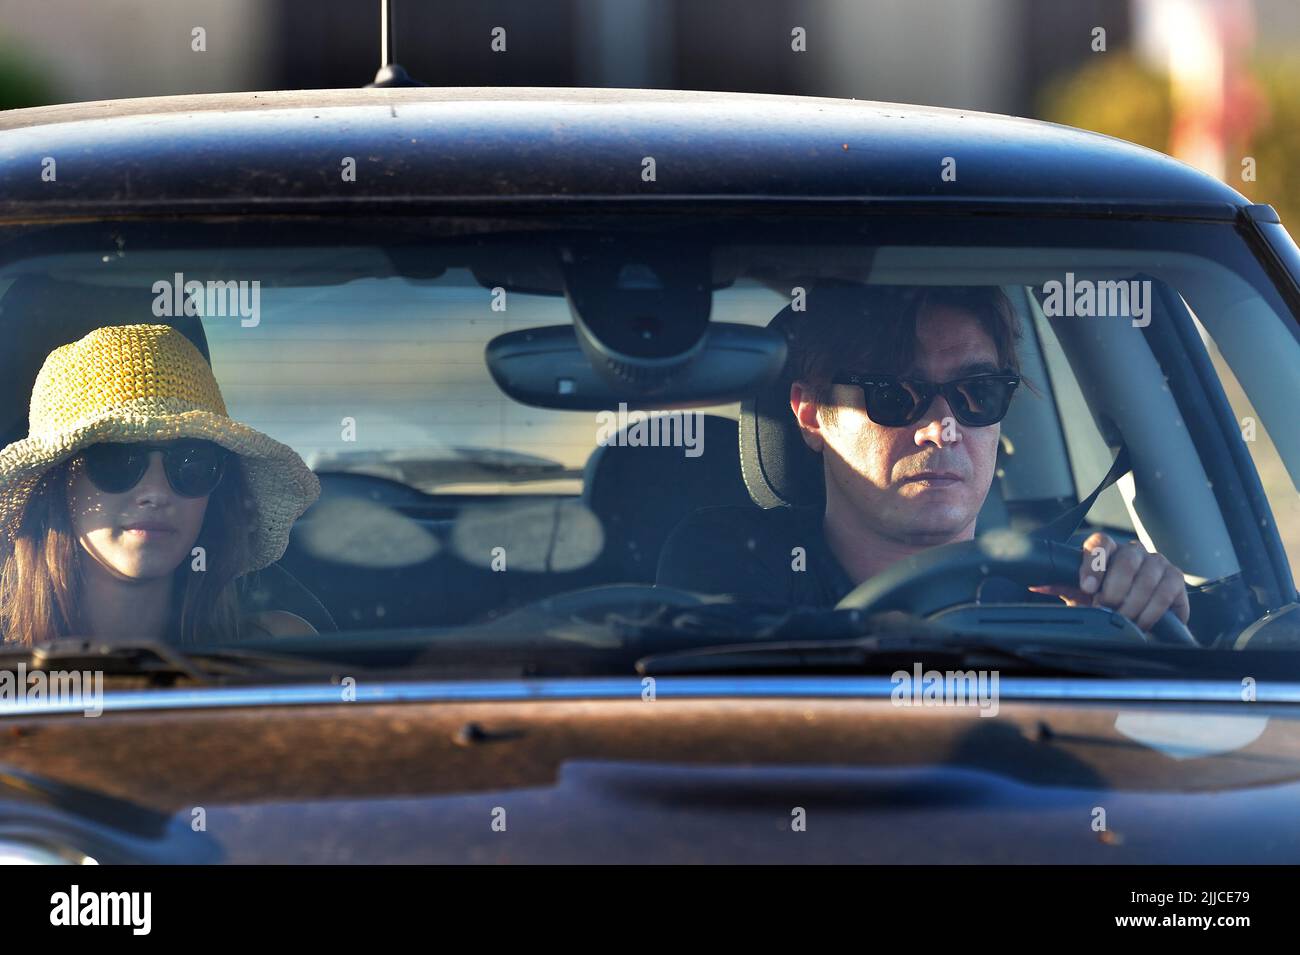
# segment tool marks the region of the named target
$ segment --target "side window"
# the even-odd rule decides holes
[[[1096,425],[1074,373],[1057,336],[1033,295],[1029,293],[1030,310],[1040,346],[1048,380],[1039,384],[1050,389],[1058,411],[1071,473],[1078,498],[1086,496],[1101,482],[1112,464],[1114,456]],[[1088,514],[1088,523],[1133,534],[1135,529],[1120,489],[1121,480],[1100,495]]]
[[[1231,366],[1207,331],[1198,320],[1197,326],[1230,405],[1241,429],[1243,439],[1258,473],[1291,567],[1293,577],[1300,581],[1300,493],[1266,424],[1266,419],[1254,405]],[[1274,417],[1268,424],[1296,429],[1295,417],[1278,419]],[[1250,368],[1242,367],[1242,375],[1249,375]]]

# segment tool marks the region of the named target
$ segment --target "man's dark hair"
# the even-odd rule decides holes
[[[901,373],[910,367],[915,357],[917,320],[922,314],[941,306],[970,312],[990,337],[996,349],[999,366],[1013,374],[1021,374],[1017,350],[1021,332],[1018,319],[1006,294],[998,286],[868,286],[839,283],[816,286],[808,290],[805,312],[787,311],[787,332],[790,349],[789,366],[792,377],[812,385],[817,399],[832,415],[831,380],[840,371]]]

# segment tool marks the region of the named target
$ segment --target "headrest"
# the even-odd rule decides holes
[[[824,475],[821,456],[807,447],[799,433],[789,402],[789,393],[793,376],[784,372],[776,383],[753,398],[742,403],[739,444],[742,477],[751,499],[761,507],[824,505]]]
[[[653,581],[663,543],[678,523],[699,508],[721,505],[749,504],[738,466],[736,421],[718,416],[704,414],[699,456],[686,456],[684,447],[628,445],[628,428],[619,429],[613,440],[593,450],[584,472],[583,503],[600,519],[605,535],[605,555],[617,565],[620,579]]]

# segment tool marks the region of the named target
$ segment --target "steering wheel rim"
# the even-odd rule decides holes
[[[1059,542],[1008,532],[1002,532],[932,548],[899,562],[858,585],[837,604],[835,608],[874,612],[900,610],[923,617],[971,599],[985,579],[992,577],[1007,578],[1025,587],[1051,584],[1076,585],[1084,551]],[[1169,609],[1151,629],[1149,638],[1156,643],[1200,647],[1185,624]]]

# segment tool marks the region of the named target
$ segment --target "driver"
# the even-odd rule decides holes
[[[851,293],[852,306],[811,318],[819,288],[809,290],[809,311],[802,316],[788,308],[791,369],[789,405],[805,444],[822,457],[826,507],[717,507],[700,510],[677,527],[664,546],[657,583],[696,592],[725,594],[756,601],[832,607],[856,586],[900,560],[932,547],[974,539],[976,520],[993,480],[1002,419],[1020,379],[1016,348],[1020,331],[1013,309],[1000,288],[898,288],[858,286]],[[1075,606],[1099,606],[1118,611],[1145,632],[1170,608],[1186,624],[1190,610],[1182,572],[1167,559],[1135,542],[1122,545],[1099,531],[1085,539],[1077,586],[1043,585],[1029,589]],[[1002,600],[1035,599],[1017,588]]]

